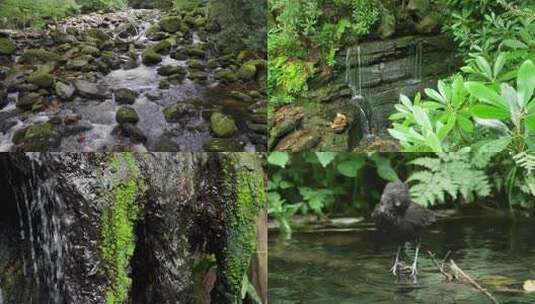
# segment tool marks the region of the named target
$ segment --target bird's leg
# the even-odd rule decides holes
[[[417,261],[419,250],[420,245],[420,241],[418,241],[416,247],[415,252],[415,256],[411,269],[411,276],[415,277],[417,273]]]
[[[398,247],[394,263],[391,269],[389,270],[392,272],[394,276],[397,276],[397,270],[399,262],[399,257],[401,249],[401,246],[398,246]]]

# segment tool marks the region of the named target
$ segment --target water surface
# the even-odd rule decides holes
[[[471,288],[459,283],[448,283],[433,264],[426,251],[430,250],[440,257],[452,249],[455,262],[468,274],[486,287],[502,303],[518,304],[525,303],[535,303],[535,293],[528,294],[521,291],[524,280],[535,279],[535,222],[520,221],[515,224],[505,219],[479,218],[465,218],[442,221],[424,235],[418,267],[419,272],[416,284],[408,280],[396,280],[389,271],[397,245],[378,233],[372,224],[366,223],[350,229],[326,229],[322,231],[294,233],[292,240],[284,241],[275,233],[270,233],[269,252],[269,293],[270,303],[280,304],[301,303],[373,304],[400,303],[491,303],[486,297]],[[409,262],[412,256],[403,258]]]

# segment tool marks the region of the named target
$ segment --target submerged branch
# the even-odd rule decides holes
[[[453,259],[449,259],[448,263],[446,265],[445,263],[449,256],[452,251],[448,251],[442,263],[440,265],[431,251],[427,251],[433,262],[440,272],[445,276],[448,281],[452,281],[455,280],[464,284],[469,285],[476,289],[483,294],[494,304],[499,304],[498,300],[486,289],[484,288],[472,278],[467,274],[457,265]],[[446,269],[445,265],[449,266]]]

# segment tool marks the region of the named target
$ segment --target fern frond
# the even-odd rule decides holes
[[[527,171],[528,175],[535,171],[535,151],[526,151],[517,154],[513,156],[513,160],[514,160],[517,166]]]

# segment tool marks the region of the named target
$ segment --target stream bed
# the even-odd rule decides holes
[[[519,221],[515,223],[503,218],[476,217],[442,220],[424,235],[418,263],[417,283],[396,279],[389,271],[396,249],[397,244],[381,236],[370,223],[363,223],[354,228],[342,229],[327,229],[311,232],[295,232],[289,241],[284,240],[275,233],[270,233],[269,249],[269,302],[278,304],[305,303],[374,304],[399,303],[458,303],[483,304],[491,302],[484,295],[463,284],[446,282],[427,254],[428,249],[441,259],[450,249],[453,253],[451,257],[461,269],[490,291],[499,302],[512,304],[535,303],[535,293],[525,293],[522,289],[523,281],[535,279],[535,223]],[[412,258],[412,254],[404,257],[408,264]]]

